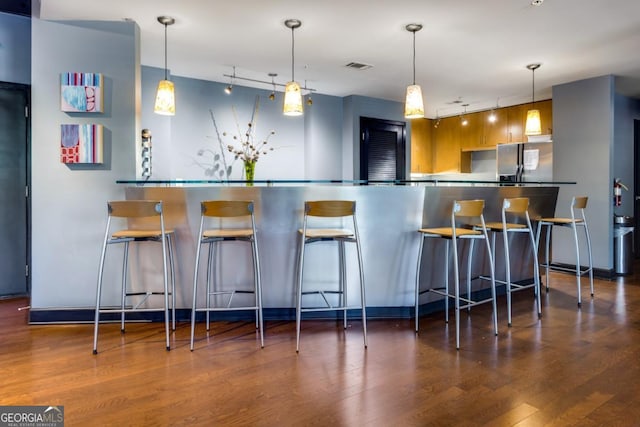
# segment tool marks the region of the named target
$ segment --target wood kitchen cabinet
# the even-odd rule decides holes
[[[432,119],[413,119],[411,122],[411,173],[432,173],[433,169],[432,162],[432,154],[433,150],[432,143]]]
[[[547,135],[551,135],[553,126],[552,111],[552,100],[546,100],[544,101],[540,101],[535,103],[535,107],[540,111],[541,119],[541,126],[542,134]]]
[[[487,147],[495,146],[508,141],[508,108],[499,108],[494,110],[486,111],[483,114],[483,132],[484,146]],[[493,111],[495,115],[496,119],[493,123],[489,121],[489,117]]]
[[[507,115],[508,121],[508,126],[507,143],[525,142],[526,138],[524,134],[527,111],[530,109],[530,104],[522,104],[509,107]]]
[[[456,172],[460,171],[460,152],[461,148],[460,131],[461,126],[459,116],[445,118],[440,120],[438,127],[433,129],[432,137],[433,153],[433,173],[448,172]]]
[[[462,116],[459,120],[460,126],[459,134],[460,138],[460,144],[462,149],[468,149],[484,147],[484,142],[483,113],[479,112],[474,113],[469,113],[464,115],[464,118],[468,121],[466,126],[462,126]]]

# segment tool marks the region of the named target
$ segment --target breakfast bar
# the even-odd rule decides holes
[[[417,230],[421,227],[445,226],[450,224],[451,203],[455,200],[485,199],[485,218],[489,221],[499,221],[502,199],[509,197],[529,197],[531,218],[554,215],[559,185],[568,183],[524,183],[516,185],[501,185],[495,182],[433,181],[380,182],[372,184],[353,181],[273,181],[257,182],[252,186],[201,181],[132,181],[120,180],[119,184],[125,185],[126,200],[163,200],[167,227],[176,229],[177,283],[177,308],[189,308],[193,277],[193,268],[200,215],[200,202],[204,200],[251,200],[255,202],[258,244],[260,255],[263,302],[268,317],[289,317],[295,304],[296,262],[298,230],[301,226],[304,201],[334,199],[355,200],[357,204],[356,216],[362,245],[367,304],[371,317],[408,317],[414,304],[414,291],[419,242]],[[226,249],[222,256],[223,281],[238,283],[251,280],[251,266],[243,247]],[[337,257],[329,247],[326,251],[319,245],[312,261],[305,268],[305,280],[321,282],[337,280]],[[424,246],[421,279],[423,288],[442,283],[444,273],[440,267],[445,261],[443,251],[435,245]],[[523,256],[513,256],[512,281],[525,281],[532,278],[531,260]],[[347,252],[347,281],[357,280],[356,260],[355,252]],[[485,272],[486,258],[480,250],[474,260],[472,272],[474,278]],[[527,253],[529,241],[518,236],[511,244],[512,254]],[[504,276],[500,243],[497,248],[496,274],[499,278]],[[427,304],[440,296],[427,294],[421,298],[420,304]],[[477,280],[474,284],[474,291],[483,289],[487,284]]]

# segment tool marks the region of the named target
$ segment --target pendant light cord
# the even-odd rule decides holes
[[[414,30],[413,32],[413,85],[415,85],[415,71],[416,67],[415,62],[416,54],[415,41],[416,35]]]
[[[533,109],[535,102],[535,68],[533,68],[532,71],[532,109]]]
[[[165,23],[164,26],[165,33],[164,36],[164,47],[165,53],[164,51],[165,63],[165,68],[164,79],[167,80],[167,23]]]
[[[292,46],[291,50],[292,58],[292,66],[291,64],[292,72],[292,81],[295,81],[294,70],[294,63],[295,59],[294,52],[295,41],[294,34],[294,27],[291,28],[292,34]]]

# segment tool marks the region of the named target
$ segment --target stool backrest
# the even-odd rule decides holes
[[[201,212],[203,216],[214,217],[236,217],[253,215],[254,210],[254,201],[237,201],[215,200],[201,202]]]
[[[452,216],[457,217],[481,217],[483,212],[484,206],[484,200],[463,200],[461,201],[454,201],[453,205]]]
[[[529,198],[523,197],[518,198],[508,198],[504,199],[503,204],[503,209],[505,212],[517,214],[519,213],[523,213],[527,212],[529,204]]]
[[[326,217],[336,217],[351,216],[355,214],[356,205],[356,201],[334,200],[324,200],[320,201],[309,201],[305,202],[305,213],[307,216]]]
[[[584,196],[579,196],[577,197],[573,197],[571,205],[573,209],[585,209],[587,205],[588,199],[588,197]]]
[[[157,216],[161,216],[163,212],[162,201],[144,200],[128,200],[126,201],[111,201],[107,202],[109,215],[113,217],[130,218],[140,218]]]

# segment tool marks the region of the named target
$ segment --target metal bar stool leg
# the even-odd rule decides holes
[[[341,294],[342,304],[345,308],[343,311],[343,329],[347,329],[347,289],[345,285],[346,279],[345,250],[344,241],[340,240],[338,243],[339,272],[339,287]]]
[[[97,354],[97,348],[98,334],[100,315],[101,296],[103,279],[105,258],[108,241],[110,221],[109,217],[107,224],[101,254],[99,268],[97,288],[96,295],[96,304],[94,318],[94,331],[93,354]]]
[[[455,311],[456,333],[456,349],[459,350],[460,346],[460,316],[459,275],[459,273],[457,243],[456,239],[452,239],[454,268],[454,283],[455,291],[454,289],[455,301]]]
[[[169,268],[171,272],[171,310],[172,326],[172,330],[175,331],[176,329],[176,305],[175,282],[175,265],[174,260],[173,241],[172,234],[166,234],[167,241],[167,245],[169,261]]]
[[[256,306],[256,328],[259,329],[261,348],[264,348],[263,314],[262,309],[262,291],[261,284],[259,258],[258,247],[255,234],[255,232],[251,241],[254,275],[254,294]]]
[[[469,251],[467,259],[467,281],[466,279],[467,287],[467,298],[471,301],[471,291],[472,269],[472,262],[474,250],[474,240],[470,240]],[[471,309],[471,305],[467,307],[467,312],[470,313]]]
[[[510,267],[510,250],[508,240],[508,232],[503,230],[503,245],[505,265],[506,292],[507,296],[508,322],[508,327],[512,327],[512,293]],[[495,239],[493,245],[493,258],[495,261]]]
[[[163,271],[164,293],[164,309],[165,323],[166,345],[166,350],[170,352],[170,331],[169,308],[169,289],[168,282],[167,247],[166,234],[163,234],[162,250],[163,264]],[[162,225],[163,230],[165,225]]]
[[[493,310],[494,332],[497,337],[498,333],[497,306],[496,297],[495,272],[495,265],[494,260],[488,238],[488,237],[485,233],[485,240],[486,246],[488,253],[490,269],[491,281],[492,302]]]
[[[196,318],[197,304],[197,287],[198,273],[202,244],[200,236],[196,252],[195,266],[194,271],[192,304],[191,321],[190,346],[190,350],[193,351],[194,349],[194,338]],[[199,236],[203,235],[202,234],[203,223],[201,219],[201,221]],[[208,264],[207,269],[208,271]]]
[[[577,233],[577,227],[575,223],[571,226],[574,236],[574,240],[576,252],[576,279],[577,287],[578,303],[578,307],[581,307],[581,272],[580,255],[580,251],[578,238]]]
[[[588,227],[585,220],[584,224],[584,228],[586,237],[588,253],[589,263],[589,270],[590,288],[590,292],[592,298],[594,295],[593,271],[592,251],[590,235],[589,232]]]
[[[211,284],[214,279],[213,274],[214,265],[215,259],[214,255],[215,249],[215,242],[208,242],[208,256],[207,267],[206,290],[206,331],[210,331],[210,312],[209,310],[211,306],[210,300],[211,298]]]
[[[540,277],[538,261],[538,248],[536,239],[534,239],[532,228],[529,222],[529,231],[528,233],[530,238],[533,264],[534,272],[534,289],[537,302],[537,306],[538,316],[539,320],[542,317],[541,312]]]
[[[418,333],[419,323],[419,306],[420,284],[420,274],[422,259],[422,254],[425,236],[421,233],[418,252],[417,268],[416,272],[415,295],[415,332]]]
[[[127,285],[128,263],[128,258],[129,242],[124,242],[123,261],[122,278],[121,307],[121,332],[124,333],[125,331],[125,311],[124,313],[127,291]]]
[[[298,269],[298,281],[297,285],[296,308],[296,352],[299,352],[300,331],[301,325],[301,310],[302,288],[303,271],[304,261],[305,239],[305,232],[303,232],[300,239]],[[306,223],[304,228],[306,231]]]
[[[358,258],[359,275],[360,283],[362,314],[363,333],[364,341],[364,347],[368,348],[367,331],[366,303],[364,275],[362,255],[360,243],[359,238],[356,241],[356,246]],[[354,219],[354,228],[358,228],[355,225],[355,216]]]

